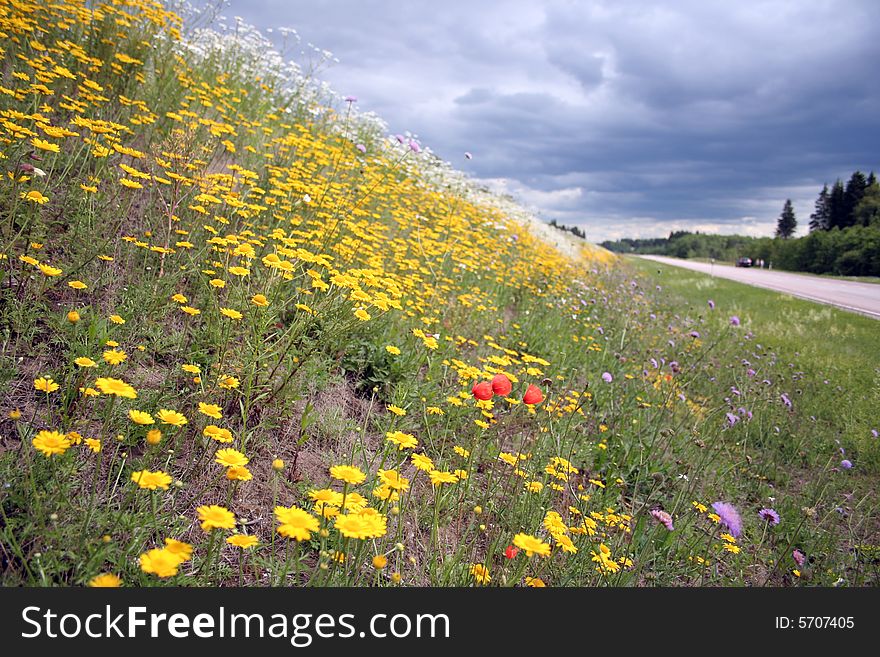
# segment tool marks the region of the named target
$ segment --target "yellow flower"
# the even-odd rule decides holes
[[[103,352],[103,357],[106,362],[111,365],[117,365],[123,362],[127,359],[127,353],[122,350],[108,350]]]
[[[115,314],[110,316],[108,318],[111,322],[115,324],[120,325],[124,324],[126,320],[121,317],[122,316],[116,315]]]
[[[414,466],[419,470],[430,472],[434,469],[434,463],[430,458],[422,454],[417,454],[415,453],[411,455],[411,460]]]
[[[513,543],[515,546],[525,551],[527,556],[531,557],[536,554],[545,557],[549,556],[551,550],[550,545],[533,536],[522,533],[519,533],[514,536]]]
[[[373,566],[376,570],[380,570],[384,569],[387,565],[388,558],[383,555],[377,555],[373,557],[372,562]]]
[[[272,461],[272,468],[277,471],[280,471],[284,469],[285,465],[284,461],[279,458],[277,458]]]
[[[71,445],[71,439],[66,435],[56,431],[43,430],[38,433],[36,437],[32,439],[33,446],[47,457],[51,457],[54,455],[62,455]]]
[[[277,528],[278,533],[287,538],[291,538],[300,541],[310,540],[311,536],[311,532],[316,532],[319,528],[319,520],[308,512],[295,506],[289,507],[276,506],[274,512],[276,519],[281,525]]]
[[[31,144],[37,149],[56,153],[60,152],[60,148],[58,145],[51,142],[34,137],[31,141]]]
[[[46,264],[40,263],[38,267],[42,273],[48,277],[55,277],[60,275],[64,271],[60,269]]]
[[[179,566],[182,562],[177,555],[167,549],[162,549],[154,548],[145,553],[140,555],[139,559],[141,570],[147,573],[154,574],[161,578],[165,578],[177,575]]]
[[[371,319],[370,315],[367,311],[362,308],[358,308],[354,313],[357,318],[362,321],[367,321]]]
[[[44,392],[48,394],[59,389],[60,386],[51,378],[40,377],[34,380],[34,389]]]
[[[401,350],[397,347],[392,345],[389,345],[385,347],[385,348],[387,352],[393,355],[399,355],[401,354]]]
[[[193,549],[193,545],[170,538],[164,538],[165,550],[166,550],[178,558],[181,562],[190,561]]]
[[[187,297],[182,294],[178,293],[176,293],[170,298],[174,301],[181,304],[186,304],[188,300]]]
[[[9,419],[13,420],[15,421],[20,419],[22,415],[20,409],[16,408],[17,409],[10,410],[8,414]]]
[[[173,410],[163,409],[158,410],[158,417],[163,423],[179,427],[185,425],[188,421],[186,417],[182,414]]]
[[[429,475],[432,485],[437,486],[444,484],[453,484],[458,481],[458,477],[453,473],[435,470],[429,471]]]
[[[534,588],[543,588],[547,586],[542,579],[527,576],[525,579],[526,586]]]
[[[249,462],[249,458],[237,450],[230,448],[218,450],[215,455],[215,462],[225,467],[245,466]]]
[[[570,554],[574,554],[578,551],[572,540],[569,536],[562,534],[554,535],[554,539],[557,545],[565,552]]]
[[[216,529],[232,529],[235,525],[235,517],[233,513],[224,507],[216,505],[207,505],[196,508],[200,520],[202,529],[207,532]]]
[[[105,588],[117,588],[122,586],[122,580],[114,574],[108,573],[102,573],[89,580],[87,586],[92,587]]]
[[[198,405],[198,411],[203,414],[209,417],[216,419],[222,419],[221,407],[217,405],[210,404],[199,402]]]
[[[198,374],[202,371],[198,365],[190,364],[183,364],[181,367],[182,370],[188,373],[194,374]]]
[[[253,304],[259,307],[266,307],[270,304],[266,297],[262,294],[255,294],[251,299]]]
[[[398,416],[406,416],[406,410],[402,408],[395,405],[388,405],[387,407],[388,411]]]
[[[215,425],[207,425],[203,431],[203,435],[221,443],[229,443],[233,441],[233,437],[231,433],[228,429],[219,427]]]
[[[172,481],[171,476],[161,470],[153,472],[145,469],[140,471],[133,472],[130,480],[137,484],[140,488],[152,490],[160,489],[167,490]]]
[[[250,481],[253,477],[249,469],[243,466],[232,466],[227,468],[226,475],[226,479],[234,481]]]
[[[148,413],[132,409],[128,413],[129,418],[135,423],[141,425],[149,425],[155,422],[154,418]]]
[[[221,375],[218,379],[218,384],[220,388],[227,389],[235,389],[239,387],[240,383],[239,379],[233,376]]]
[[[236,534],[227,538],[226,542],[231,545],[244,549],[255,547],[259,543],[259,539],[254,535]]]
[[[379,470],[378,475],[383,485],[395,490],[404,491],[409,488],[409,480],[406,478],[401,476],[399,472],[395,470]]]
[[[219,288],[224,288],[226,284],[225,280],[219,279],[212,279],[208,282],[212,287]]]
[[[239,320],[244,316],[238,311],[233,309],[221,307],[220,310],[221,314],[231,319],[235,320]]]
[[[544,486],[542,482],[536,481],[526,482],[525,487],[528,492],[537,493],[541,492]]]
[[[67,320],[71,323],[77,323],[81,319],[80,315],[76,310],[72,310],[67,313]]]
[[[99,439],[86,438],[84,442],[89,449],[95,454],[100,453],[102,447],[101,442]]]
[[[161,440],[162,434],[159,429],[152,429],[147,432],[146,437],[146,442],[150,445],[157,445]]]
[[[358,468],[354,466],[344,465],[337,465],[331,467],[329,471],[331,477],[338,480],[342,481],[351,485],[357,485],[361,483],[366,479],[366,475]]]
[[[238,276],[242,277],[246,276],[251,272],[246,268],[238,266],[233,266],[228,269],[229,273]]]
[[[40,193],[38,190],[31,190],[26,193],[24,192],[20,193],[20,198],[33,202],[37,203],[42,205],[49,201],[49,198]]]
[[[77,280],[73,280],[75,281],[70,281],[66,284],[73,289],[78,290],[86,289],[87,285],[81,281]]]
[[[95,385],[99,388],[102,393],[109,395],[113,395],[133,399],[137,397],[137,393],[134,388],[120,379],[108,378],[98,378]]]
[[[386,534],[386,518],[380,514],[359,512],[361,513],[341,515],[337,516],[334,523],[335,528],[346,538],[352,538],[361,540],[380,537]]]
[[[74,360],[75,364],[80,367],[87,368],[97,367],[97,363],[90,358],[86,357],[79,357]]]
[[[491,581],[489,570],[484,564],[472,564],[469,572],[474,578],[477,584],[480,585],[485,584]]]
[[[417,439],[412,435],[398,431],[386,433],[386,440],[387,440],[397,445],[399,450],[416,447],[418,443]]]

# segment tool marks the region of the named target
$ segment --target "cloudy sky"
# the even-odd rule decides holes
[[[499,189],[510,192],[544,218],[584,227],[589,239],[662,236],[679,229],[769,236],[786,198],[792,199],[803,235],[819,188],[858,169],[880,171],[880,3],[875,0],[664,1],[536,0],[497,2],[482,0],[229,0],[220,13],[231,21],[235,15],[260,28],[295,27],[303,41],[331,51],[339,61],[319,74],[342,94],[357,96],[361,110],[374,111],[386,120],[392,133],[411,131],[443,158]]]

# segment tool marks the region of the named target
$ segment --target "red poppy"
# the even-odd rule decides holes
[[[491,383],[487,381],[482,381],[475,384],[472,389],[472,393],[475,398],[479,400],[488,400],[492,398],[494,394]]]
[[[523,403],[530,405],[535,405],[540,404],[543,400],[543,395],[541,391],[537,386],[530,384],[527,389],[523,398]]]
[[[504,555],[507,559],[511,559],[515,558],[519,551],[520,550],[512,545],[509,545],[505,550]]]
[[[494,393],[500,396],[506,396],[512,391],[512,384],[507,376],[499,373],[495,375],[491,382],[491,386]]]

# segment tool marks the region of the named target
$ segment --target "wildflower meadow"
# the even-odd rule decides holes
[[[851,331],[811,334],[812,313],[843,313],[806,304],[769,324],[744,294],[707,279],[634,263],[547,227],[509,199],[492,194],[409,135],[388,135],[384,123],[320,81],[320,73],[288,62],[247,25],[224,31],[151,0],[0,0],[0,414],[0,578],[5,586],[551,586],[864,586],[878,583],[878,324],[852,316]],[[859,335],[865,350],[839,346]]]

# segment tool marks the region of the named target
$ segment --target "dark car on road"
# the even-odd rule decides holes
[[[752,259],[748,257],[739,257],[735,263],[737,267],[751,267],[753,264]]]

